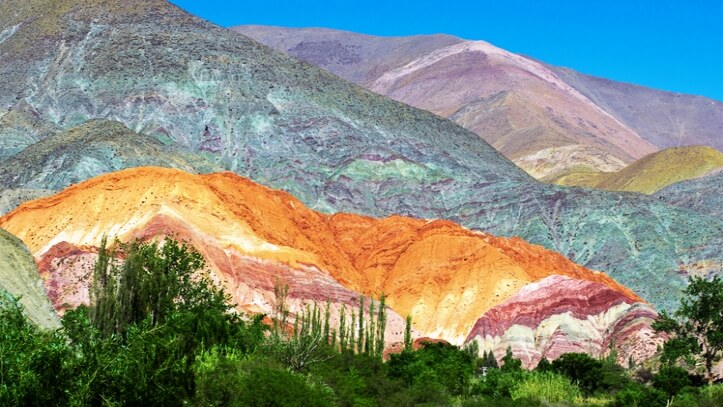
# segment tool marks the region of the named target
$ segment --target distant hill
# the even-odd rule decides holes
[[[556,74],[595,103],[634,130],[642,137],[661,149],[684,146],[699,145],[710,146],[723,151],[723,102],[699,96],[662,91],[632,84],[618,82],[583,74],[567,68],[551,67]]]
[[[240,26],[234,30],[301,59],[321,67],[376,92],[451,119],[476,133],[533,176],[540,178],[553,176],[574,167],[585,167],[593,170],[614,171],[658,148],[564,81],[550,68],[534,60],[508,52],[482,41],[467,41],[449,36],[377,37],[326,29],[294,29],[258,26]]]
[[[711,147],[699,146],[669,148],[649,155],[631,164],[620,171],[608,173],[580,171],[574,171],[553,180],[558,185],[577,186],[601,189],[612,191],[626,191],[650,194],[675,183],[701,177],[723,168],[723,153]]]

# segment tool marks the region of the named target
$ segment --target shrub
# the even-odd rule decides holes
[[[676,366],[663,366],[652,378],[653,387],[666,393],[670,396],[673,396],[679,393],[681,389],[692,384],[692,383],[686,370]]]
[[[521,398],[516,400],[513,400],[509,398],[491,398],[487,397],[477,396],[462,401],[462,407],[539,407],[543,405],[539,400]]]
[[[579,384],[581,390],[587,394],[591,394],[599,388],[602,374],[602,362],[582,353],[567,353],[552,362],[552,367],[553,371],[564,375]]]
[[[719,406],[723,405],[723,384],[716,384],[712,385],[706,386],[700,389],[698,398],[700,407],[708,407]]]
[[[398,378],[408,385],[413,385],[417,383],[428,381],[430,377],[435,377],[437,382],[443,385],[449,394],[456,395],[466,394],[470,379],[473,373],[473,361],[467,353],[451,345],[440,343],[426,343],[424,347],[414,352],[404,352],[392,355],[388,363],[390,377]]]
[[[580,389],[566,377],[552,372],[533,372],[526,375],[521,382],[517,384],[511,389],[510,393],[512,400],[525,399],[535,399],[542,400],[553,403],[557,403],[563,401],[573,401],[581,396]]]
[[[310,382],[306,376],[283,369],[261,365],[252,367],[244,377],[243,383],[236,394],[237,400],[230,405],[246,406],[289,407],[297,406],[301,407],[314,406],[330,406],[335,404],[333,394],[328,387],[314,382]]]
[[[629,385],[615,394],[614,407],[663,407],[667,405],[668,398],[666,394],[659,390],[635,383],[630,383]]]
[[[45,332],[40,330],[30,322],[23,313],[22,308],[15,300],[0,290],[0,405],[43,405],[66,404],[67,396],[64,391],[69,385],[71,378],[60,375],[62,369],[63,361],[70,358],[69,350],[63,338],[55,332]]]

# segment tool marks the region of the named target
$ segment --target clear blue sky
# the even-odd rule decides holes
[[[481,0],[477,1],[423,0],[407,1],[359,0],[171,0],[176,4],[190,12],[223,26],[254,24],[293,27],[326,27],[382,36],[446,33],[469,39],[482,39],[508,50],[530,56],[552,64],[569,67],[585,73],[671,91],[701,95],[723,101],[723,0]]]

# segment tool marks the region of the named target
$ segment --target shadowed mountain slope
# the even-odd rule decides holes
[[[350,214],[325,215],[308,209],[288,193],[272,190],[230,173],[193,175],[177,170],[143,167],[100,176],[69,188],[56,195],[23,204],[20,208],[0,219],[0,224],[26,241],[35,257],[54,304],[58,310],[87,301],[89,269],[104,233],[126,241],[135,237],[150,239],[168,234],[188,241],[207,258],[214,280],[223,284],[241,310],[270,313],[273,305],[273,284],[277,279],[288,283],[297,309],[303,302],[331,300],[337,313],[341,305],[353,306],[355,296],[386,294],[389,306],[396,312],[390,320],[390,339],[399,338],[404,326],[400,315],[412,315],[415,327],[422,335],[442,338],[460,345],[467,338],[476,319],[530,283],[555,275],[602,286],[606,292],[591,309],[579,311],[593,316],[605,311],[607,318],[599,323],[601,332],[593,329],[577,340],[586,342],[587,334],[594,343],[590,352],[599,353],[607,337],[619,335],[621,345],[633,340],[648,327],[655,312],[635,294],[606,275],[583,268],[560,255],[517,238],[507,239],[468,230],[448,221],[415,219],[396,216],[380,219]],[[574,337],[581,323],[563,319],[564,309],[547,315],[545,294],[534,307],[548,318],[563,318],[558,330]],[[618,321],[632,319],[641,326],[625,334],[610,327]],[[534,348],[540,354],[554,353],[559,343],[553,338],[546,338],[544,347]],[[648,313],[629,314],[635,304]]]
[[[723,239],[722,222],[634,194],[576,190],[539,184],[473,133],[445,119],[386,98],[349,83],[321,69],[271,49],[248,38],[205,22],[163,1],[6,0],[0,6],[0,115],[23,105],[64,132],[93,119],[116,120],[137,133],[155,139],[168,154],[199,157],[265,185],[291,192],[309,207],[328,213],[350,212],[383,218],[395,214],[456,221],[467,227],[502,236],[518,236],[551,249],[588,268],[605,271],[650,302],[666,308],[675,306],[687,274],[717,273],[721,271]],[[18,161],[6,170],[20,181],[12,189],[24,188],[36,178],[38,169],[52,168],[39,160],[34,162]],[[53,190],[69,184],[68,177],[41,176],[50,181]],[[62,171],[72,163],[50,159]],[[83,163],[83,155],[67,155],[73,163]],[[118,166],[135,165],[126,160]],[[72,182],[89,174],[82,172]]]
[[[32,256],[24,244],[20,240],[3,229],[0,229],[0,303],[4,302],[6,294],[19,299],[19,303],[24,307],[24,312],[30,320],[44,328],[58,328],[60,324],[48,299],[45,288],[38,272]]]

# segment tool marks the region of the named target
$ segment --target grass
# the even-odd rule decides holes
[[[579,388],[566,377],[552,372],[532,372],[525,377],[521,382],[513,387],[510,393],[513,400],[525,398],[543,400],[552,403],[556,403],[564,401],[571,401],[580,400],[582,396]]]

